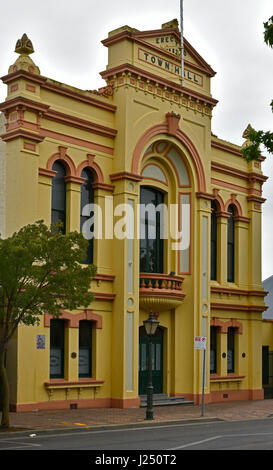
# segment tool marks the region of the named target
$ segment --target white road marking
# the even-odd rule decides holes
[[[15,445],[7,447],[0,447],[0,450],[21,449],[19,448],[24,449],[28,447],[41,447],[41,445],[39,444],[35,444],[31,443],[19,442],[17,446]],[[16,444],[16,440],[19,438],[15,439],[11,439],[9,440],[5,439],[1,439],[0,444],[3,442],[7,443]]]
[[[223,437],[225,436],[219,435],[218,436],[214,436],[210,438],[205,439],[200,441],[192,442],[193,443],[184,444],[184,445],[173,448],[167,449],[165,450],[176,450],[185,448],[197,445],[210,441],[218,439]]]

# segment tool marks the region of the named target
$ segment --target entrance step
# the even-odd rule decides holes
[[[153,406],[161,406],[182,405],[187,405],[195,403],[192,401],[185,400],[184,397],[170,397],[166,394],[153,394]],[[142,407],[146,407],[147,405],[147,396],[145,395],[141,395],[140,398],[141,403],[140,406]]]

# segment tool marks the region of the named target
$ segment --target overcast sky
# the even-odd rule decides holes
[[[17,57],[14,51],[16,41],[25,32],[33,42],[35,53],[31,57],[39,67],[42,75],[84,89],[94,89],[104,85],[99,73],[107,67],[107,49],[99,42],[107,37],[108,32],[123,25],[128,25],[141,30],[160,28],[162,23],[179,17],[180,0],[139,0],[135,2],[127,0],[106,1],[86,0],[29,0],[25,2],[21,0],[15,0],[11,2],[1,1],[0,40],[0,76],[7,74],[9,66],[14,63]],[[273,51],[263,43],[263,22],[273,15],[273,0],[184,0],[184,35],[218,74],[212,79],[212,94],[219,102],[215,109],[211,130],[221,138],[239,144],[243,143],[242,132],[250,122],[255,129],[272,130],[273,115],[269,106],[273,96]],[[263,280],[273,274],[273,155],[268,157],[263,166],[263,172],[271,178],[264,186],[264,197],[268,198],[263,208]],[[6,86],[0,83],[0,101],[5,100]]]

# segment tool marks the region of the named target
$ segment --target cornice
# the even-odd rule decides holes
[[[254,296],[265,297],[267,294],[267,292],[263,291],[238,289],[232,288],[219,287],[215,286],[211,286],[211,293],[225,294],[230,295],[235,295]]]
[[[45,88],[64,96],[92,105],[96,107],[101,108],[114,113],[116,111],[117,107],[114,105],[112,105],[102,101],[100,101],[90,96],[82,94],[79,92],[71,90],[69,88],[49,82],[44,82],[41,88]]]
[[[266,199],[255,195],[251,195],[247,196],[248,203],[249,202],[254,202],[262,204],[266,201]]]
[[[212,147],[234,154],[243,158],[243,156],[239,149],[237,149],[233,147],[232,146],[215,140],[211,140],[211,147]]]
[[[213,161],[211,163],[211,169],[216,171],[236,177],[246,180],[259,181],[257,182],[263,183],[267,181],[268,177],[256,172],[246,172],[242,170],[237,169],[233,167],[229,166]]]
[[[6,75],[2,77],[1,78],[4,84],[8,84],[18,79],[22,79],[22,78],[30,80],[35,83],[40,85],[44,83],[47,79],[47,78],[30,72],[22,70],[18,70],[18,71],[13,72]]]
[[[21,128],[19,128],[1,135],[1,139],[5,142],[11,141],[17,138],[25,138],[33,141],[37,143],[39,143],[43,141],[45,137],[39,134],[36,134]]]
[[[197,192],[195,193],[197,198],[201,198],[209,200],[214,200],[216,199],[216,195],[214,194],[207,193],[203,192]]]
[[[24,108],[28,110],[45,113],[49,108],[49,105],[46,105],[37,101],[32,100],[24,97],[18,96],[19,97],[12,98],[0,103],[0,111],[5,112],[15,110],[18,108]]]
[[[71,115],[66,114],[52,109],[48,109],[43,117],[47,119],[52,121],[57,122],[68,125],[73,127],[91,132],[100,135],[107,137],[114,138],[117,134],[117,130],[112,128],[108,127]]]
[[[116,111],[117,107],[114,105],[101,100],[95,98],[86,94],[81,93],[80,91],[76,91],[57,83],[55,83],[49,79],[23,70],[20,70],[6,75],[1,78],[4,84],[8,84],[18,79],[26,79],[40,85],[40,87],[57,93],[64,96],[101,108],[114,113]]]
[[[142,69],[131,64],[126,63],[106,70],[100,73],[103,78],[108,81],[118,75],[121,75],[127,72],[136,77],[144,79],[149,80],[149,83],[153,83],[157,85],[160,85],[164,88],[168,88],[173,91],[185,97],[192,98],[209,105],[214,106],[219,102],[211,97],[198,92],[189,88],[184,87],[172,81],[151,73],[151,72]]]
[[[132,173],[128,172],[121,172],[113,174],[112,175],[111,173],[110,178],[112,182],[122,180],[129,180],[133,181],[138,182],[143,180],[143,177],[137,174]]]
[[[261,313],[266,310],[267,310],[268,307],[264,306],[235,304],[232,304],[220,303],[213,302],[210,304],[211,310],[218,310],[239,311],[243,311],[251,313],[252,312],[257,312]]]

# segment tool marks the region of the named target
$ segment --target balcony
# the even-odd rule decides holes
[[[171,275],[147,273],[140,273],[139,303],[141,308],[145,310],[152,310],[156,312],[172,309],[174,309],[179,306],[184,299],[185,295],[182,291],[183,278],[179,276]]]

